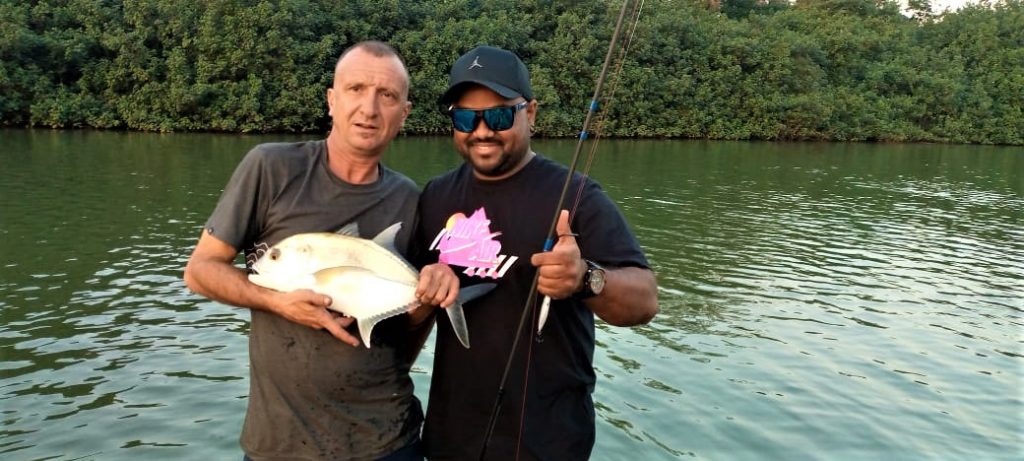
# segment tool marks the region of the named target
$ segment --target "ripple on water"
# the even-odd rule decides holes
[[[131,453],[144,453],[148,447],[185,446],[193,441],[194,425],[208,426],[203,432],[221,437],[207,443],[234,446],[239,427],[222,423],[237,420],[244,412],[244,402],[236,397],[246,392],[247,366],[245,340],[248,320],[229,308],[210,302],[195,303],[197,298],[189,294],[180,281],[181,249],[174,251],[164,245],[145,245],[118,250],[118,261],[100,264],[91,274],[80,275],[82,283],[69,294],[64,305],[52,305],[44,312],[29,311],[26,297],[15,302],[22,320],[6,324],[1,338],[14,353],[5,358],[3,389],[8,408],[18,416],[4,423],[24,430],[4,435],[2,453],[46,453],[60,446],[75,447],[68,453],[104,453],[103,458],[117,457],[111,449],[133,447]],[[33,436],[55,421],[75,421],[73,435],[48,433],[44,451],[36,451],[42,442]],[[119,421],[131,421],[132,433],[111,435],[107,428],[117,426]],[[61,279],[69,274],[37,274],[39,279]],[[55,332],[52,336],[40,336],[41,331]],[[191,415],[187,421],[180,420],[181,414]]]
[[[711,224],[678,216],[666,217],[671,225],[639,227],[654,249],[648,253],[659,274],[660,316],[637,333],[650,342],[650,350],[633,351],[632,361],[616,350],[597,356],[603,379],[598,388],[599,416],[630,439],[643,439],[658,448],[637,452],[634,444],[612,445],[623,456],[681,457],[680,453],[757,459],[790,442],[802,452],[857,458],[890,457],[937,458],[1001,453],[1024,442],[1020,435],[992,428],[1020,426],[1019,416],[1005,411],[986,423],[983,408],[1022,408],[1021,395],[1007,395],[1006,389],[1020,389],[1021,327],[1024,246],[1005,237],[1020,234],[1021,199],[993,193],[947,193],[917,186],[885,189],[898,195],[886,210],[870,200],[831,200],[827,204],[802,195],[787,196],[746,194],[748,204],[723,200]],[[621,373],[633,376],[652,392],[629,392]],[[683,428],[700,428],[698,438],[670,435]],[[658,427],[622,425],[619,421],[658,421]],[[728,414],[733,402],[743,402],[743,416]],[[679,201],[658,204],[682,211]],[[987,395],[1004,395],[996,407]],[[957,435],[936,441],[934,433]],[[669,383],[674,392],[666,391],[659,383]],[[765,451],[750,450],[763,442]],[[981,217],[963,219],[968,212]]]
[[[1024,313],[1024,198],[1004,185],[1015,159],[990,153],[942,156],[935,145],[908,156],[892,150],[910,147],[753,143],[742,159],[731,152],[744,143],[701,143],[699,150],[619,163],[606,190],[620,202],[659,276],[660,313],[650,325],[623,330],[598,322],[595,356],[598,439],[594,459],[898,459],[1001,458],[1024,446],[1020,430]],[[33,152],[26,162],[9,162],[0,182],[28,192],[29,202],[4,205],[35,220],[4,220],[4,263],[0,280],[0,370],[1,458],[216,459],[235,456],[247,391],[247,313],[190,295],[179,280],[187,255],[237,158],[207,147],[163,156],[160,149],[124,149],[120,136],[114,146],[92,157],[76,149],[92,145],[75,141],[76,153]],[[413,378],[421,396],[429,382],[430,363],[420,361]],[[40,189],[37,172],[22,168],[42,161],[52,182]],[[967,165],[966,170],[913,168],[946,163]],[[114,151],[116,161],[95,161]]]

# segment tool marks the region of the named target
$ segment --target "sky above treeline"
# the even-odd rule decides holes
[[[967,3],[978,3],[977,0],[931,0],[932,10],[933,13],[940,13],[948,8],[951,11],[955,11]],[[901,3],[906,6],[907,0],[902,0]]]

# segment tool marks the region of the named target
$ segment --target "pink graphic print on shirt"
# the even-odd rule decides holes
[[[506,255],[500,255],[501,243],[495,239],[502,232],[492,232],[490,228],[491,221],[487,217],[484,208],[479,208],[468,218],[462,213],[455,213],[449,218],[436,243],[436,248],[440,250],[439,261],[448,265],[467,267],[465,274],[483,277],[499,278],[517,258],[513,256],[506,261]]]

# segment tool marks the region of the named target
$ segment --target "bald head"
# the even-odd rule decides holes
[[[379,42],[364,42],[347,49],[337,61],[332,88],[327,89],[327,101],[333,127],[328,137],[328,146],[334,158],[362,159],[359,162],[377,161],[391,141],[399,132],[411,110],[411,104],[408,100],[409,76],[401,60],[391,47]]]
[[[383,42],[370,40],[356,43],[343,51],[336,64],[334,74],[334,81],[336,85],[339,78],[339,74],[345,71],[344,65],[346,60],[352,53],[357,52],[364,53],[377,58],[391,58],[397,63],[401,75],[402,81],[400,82],[403,99],[408,99],[408,91],[410,84],[410,78],[404,62],[393,47]]]

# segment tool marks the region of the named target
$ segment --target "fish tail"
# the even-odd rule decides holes
[[[468,328],[463,309],[463,304],[479,297],[489,292],[497,286],[493,283],[483,283],[465,287],[460,289],[456,302],[444,310],[447,312],[453,331],[460,342],[465,348],[469,349],[470,347]]]

